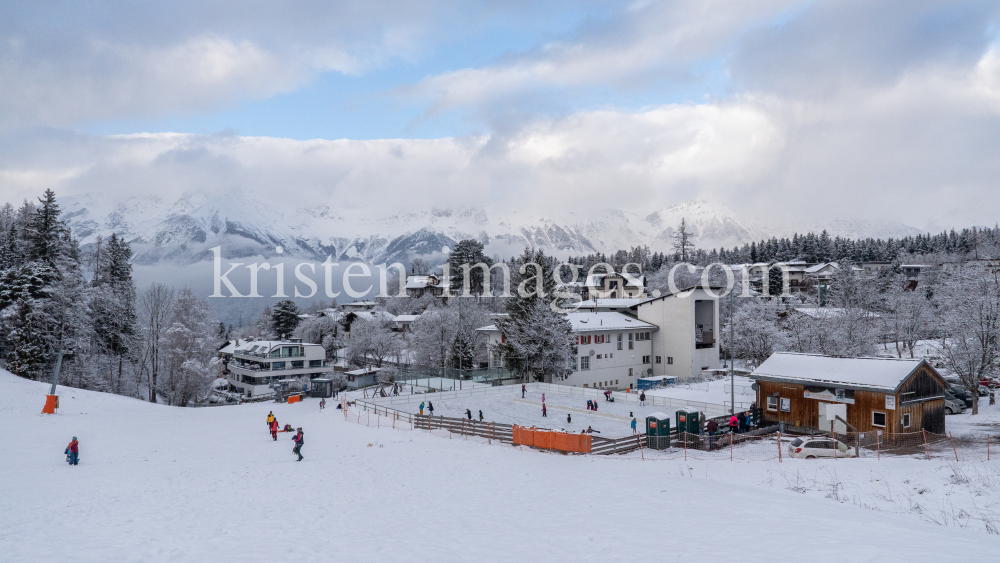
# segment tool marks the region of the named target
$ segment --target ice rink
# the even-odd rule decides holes
[[[488,392],[475,391],[460,394],[451,392],[421,394],[395,398],[391,404],[379,399],[378,404],[414,414],[419,413],[419,403],[433,403],[435,416],[466,417],[466,409],[471,410],[473,419],[479,420],[479,411],[483,410],[483,420],[507,424],[513,424],[573,432],[578,432],[589,427],[607,437],[620,437],[631,433],[631,416],[636,416],[639,432],[646,416],[657,411],[668,414],[673,422],[676,408],[659,406],[644,406],[622,400],[607,402],[603,396],[597,399],[598,407],[597,411],[587,411],[587,397],[533,389],[528,389],[522,400],[519,386],[506,386],[501,388],[493,388]],[[542,417],[542,405],[543,393],[548,416]],[[613,396],[620,399],[625,393],[615,392]],[[424,414],[429,414],[429,408],[425,408]]]

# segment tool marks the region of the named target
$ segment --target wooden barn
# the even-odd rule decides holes
[[[791,425],[829,431],[833,421],[835,430],[841,433],[854,430],[861,432],[880,430],[889,435],[925,430],[940,434],[945,432],[945,383],[937,371],[923,360],[861,357],[839,357],[784,352],[773,354],[749,376],[757,383],[757,402],[765,422],[771,424],[782,422]],[[853,430],[837,420],[837,416],[849,423]]]

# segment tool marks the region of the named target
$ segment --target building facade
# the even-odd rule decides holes
[[[703,370],[716,369],[720,366],[718,338],[719,334],[718,297],[699,287],[647,300],[633,307],[637,319],[660,328],[652,336],[653,376],[675,376],[682,379],[699,375]],[[717,294],[724,288],[714,288]],[[662,361],[656,362],[657,357]]]
[[[226,378],[229,384],[229,391],[252,397],[274,394],[269,384],[285,379],[297,379],[301,381],[330,377],[334,368],[327,364],[325,348],[317,344],[306,344],[297,339],[277,341],[245,341],[235,347],[226,367]]]

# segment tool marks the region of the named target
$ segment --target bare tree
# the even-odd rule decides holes
[[[973,397],[972,415],[978,415],[980,379],[995,374],[1000,350],[1000,276],[995,269],[980,267],[967,267],[956,273],[946,285],[944,294],[945,312],[943,350],[955,374]]]
[[[147,377],[148,398],[149,402],[157,403],[157,388],[161,365],[161,348],[172,312],[174,300],[174,291],[164,284],[155,283],[140,294],[138,301],[140,321],[142,333],[142,347],[140,365]]]

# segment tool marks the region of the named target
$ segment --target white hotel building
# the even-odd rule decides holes
[[[623,389],[635,384],[635,380],[650,374],[654,363],[662,359],[654,356],[652,350],[652,336],[659,329],[654,325],[618,312],[573,312],[566,315],[571,324],[578,352],[573,361],[573,373],[564,379],[545,382],[582,387]],[[490,348],[502,342],[504,337],[494,325],[478,329],[488,334]],[[491,358],[491,367],[502,366],[502,358],[494,354]]]
[[[228,360],[226,367],[226,378],[229,384],[229,390],[250,397],[273,394],[270,383],[285,379],[309,380],[329,377],[334,369],[325,361],[326,351],[321,345],[304,343],[297,339],[283,341],[249,341],[235,346],[232,352],[232,359]]]

